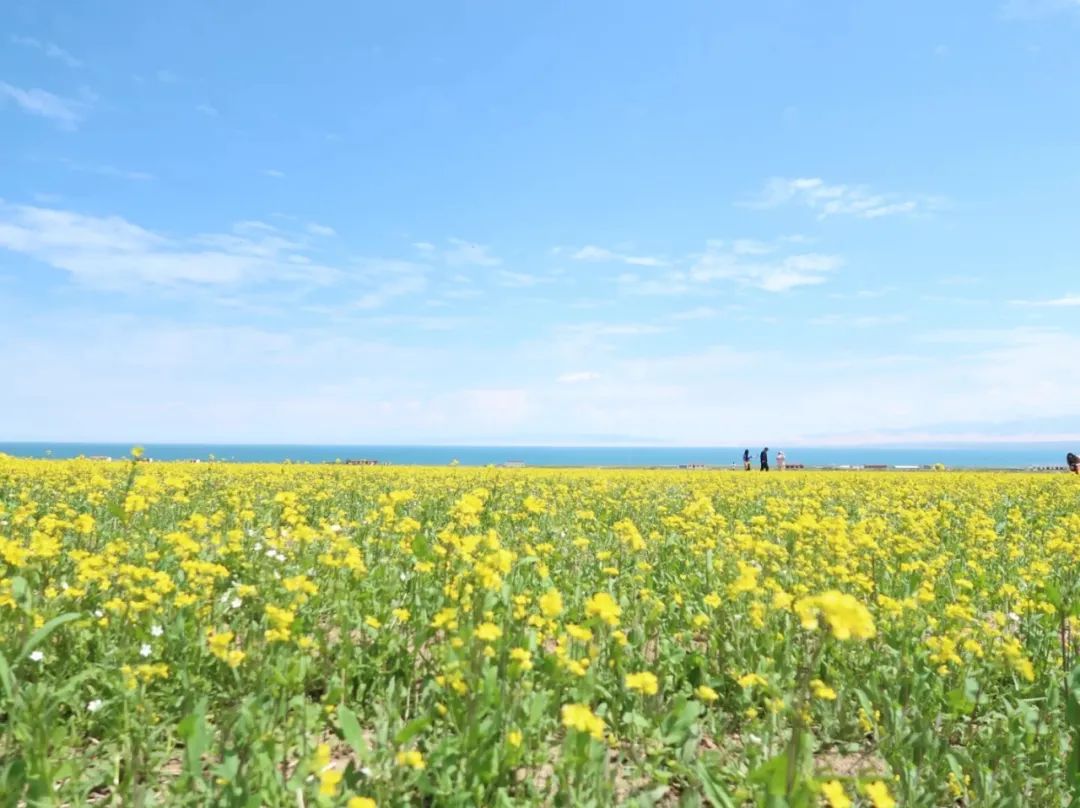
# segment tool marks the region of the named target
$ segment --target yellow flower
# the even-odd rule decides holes
[[[859,639],[869,639],[875,636],[876,630],[872,616],[868,610],[853,596],[836,591],[829,591],[817,596],[802,598],[796,602],[794,607],[803,627],[810,630],[816,629],[819,624],[819,618],[823,618],[830,628],[834,637],[840,640],[846,640],[853,637]]]
[[[371,615],[367,615],[364,620],[365,624],[373,629],[377,630],[381,628],[381,621],[376,617]]]
[[[617,625],[621,613],[621,609],[608,592],[599,592],[589,599],[586,604],[586,612],[587,616],[595,616],[600,618],[604,622],[611,626]]]
[[[842,784],[838,781],[834,780],[821,784],[821,792],[828,801],[830,808],[850,808],[852,801],[846,794]]]
[[[376,800],[366,797],[353,796],[347,802],[347,808],[377,808]]]
[[[625,686],[629,689],[638,691],[646,695],[655,695],[658,691],[658,681],[656,676],[650,672],[626,674],[624,681]]]
[[[605,727],[603,719],[595,715],[587,705],[581,704],[568,704],[563,706],[561,710],[562,724],[567,728],[588,734],[597,740],[602,740]]]
[[[741,687],[746,688],[758,686],[765,687],[768,683],[766,679],[756,673],[751,672],[745,674],[738,678],[737,682]]]
[[[567,633],[573,638],[582,642],[590,642],[593,638],[593,632],[587,628],[573,624],[567,624],[566,629]]]
[[[706,685],[700,685],[695,689],[695,693],[701,701],[708,703],[716,701],[719,697],[716,691],[712,688]]]
[[[323,796],[334,796],[337,792],[339,784],[343,777],[343,772],[334,768],[327,768],[319,773],[319,794]]]
[[[396,761],[398,765],[416,770],[421,770],[425,768],[426,764],[420,752],[414,749],[397,752]]]
[[[517,665],[520,670],[525,671],[532,669],[533,665],[530,651],[523,648],[515,648],[510,651],[510,657]]]
[[[521,732],[516,730],[513,730],[508,733],[507,738],[510,745],[514,747],[520,747],[523,740],[523,736]]]
[[[546,617],[550,619],[557,617],[563,611],[563,602],[562,597],[557,589],[551,589],[539,598],[539,604],[542,614]]]
[[[820,679],[814,679],[811,683],[811,691],[816,698],[827,700],[835,700],[837,697],[835,690],[828,686]]]
[[[865,795],[870,798],[874,808],[895,808],[896,802],[890,794],[886,785],[880,781],[876,781],[865,786]]]
[[[502,630],[496,624],[489,622],[485,622],[476,627],[475,636],[482,641],[487,642],[493,642],[499,639],[502,635]]]

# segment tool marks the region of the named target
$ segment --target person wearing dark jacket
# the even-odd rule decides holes
[[[765,472],[769,471],[768,452],[768,447],[765,447],[760,454],[760,470]]]
[[[751,455],[749,449],[745,449],[743,455],[743,463],[745,471],[751,471]]]
[[[1080,475],[1080,458],[1074,452],[1069,452],[1066,458],[1067,464],[1070,472]]]

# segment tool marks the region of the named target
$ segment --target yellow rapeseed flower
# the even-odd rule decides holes
[[[628,674],[624,677],[624,684],[627,689],[638,691],[646,695],[655,695],[658,691],[658,681],[656,676],[650,672],[641,672]]]

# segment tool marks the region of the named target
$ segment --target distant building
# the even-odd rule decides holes
[[[505,468],[524,468],[526,465],[525,461],[521,460],[510,460],[503,463],[502,466]]]
[[[379,461],[375,459],[347,459],[343,462],[347,465],[372,466],[379,464]]]

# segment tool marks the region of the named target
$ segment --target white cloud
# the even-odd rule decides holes
[[[659,297],[670,297],[684,295],[692,289],[688,284],[686,274],[678,271],[664,273],[661,277],[642,277],[635,273],[623,273],[617,278],[620,290],[628,294]]]
[[[1080,294],[1067,294],[1061,297],[1045,300],[1018,300],[1012,301],[1014,305],[1018,305],[1036,307],[1080,307]]]
[[[282,179],[287,175],[282,171],[277,169],[269,168],[264,168],[259,172],[263,175],[271,178],[278,179]]]
[[[636,266],[651,267],[665,266],[667,262],[657,257],[628,254],[593,245],[587,245],[573,251],[569,257],[573,260],[587,262],[620,262]],[[556,253],[561,253],[561,249],[557,248]]]
[[[155,175],[141,171],[124,169],[108,164],[94,164],[82,163],[67,159],[61,161],[70,169],[77,172],[95,174],[101,176],[134,181],[151,181],[156,179]]]
[[[350,443],[403,442],[577,442],[566,435],[626,435],[625,442],[659,441],[685,445],[781,445],[796,459],[790,445],[853,442],[852,436],[886,435],[893,441],[956,434],[1002,435],[1002,424],[1018,423],[1014,432],[1033,440],[1045,436],[1029,425],[1051,418],[1055,433],[1064,433],[1080,412],[1074,388],[1080,369],[1080,335],[1059,331],[1003,330],[967,351],[961,361],[936,349],[903,360],[854,350],[850,356],[818,359],[785,351],[745,351],[714,344],[692,352],[633,359],[595,353],[576,365],[574,357],[554,359],[549,342],[534,346],[532,356],[513,346],[482,345],[466,355],[452,345],[403,346],[386,339],[359,339],[340,327],[274,329],[236,325],[209,326],[155,319],[153,314],[126,318],[72,317],[72,312],[37,312],[18,322],[0,319],[0,341],[7,349],[9,385],[0,399],[0,418],[12,439]],[[56,378],[79,378],[79,397],[41,394],[54,388]],[[586,383],[552,383],[567,367],[598,375]],[[531,381],[521,380],[515,368],[530,367]],[[154,391],[155,407],[145,407],[145,391]],[[964,423],[964,430],[939,426]]]
[[[819,178],[773,178],[768,183],[758,199],[748,204],[752,208],[775,208],[789,203],[803,205],[818,213],[820,219],[838,215],[849,215],[865,219],[871,219],[900,214],[909,214],[928,207],[931,201],[900,197],[894,194],[873,193],[867,187],[838,184],[832,185]]]
[[[52,120],[64,129],[75,129],[82,120],[89,101],[62,97],[38,88],[23,89],[0,80],[0,102],[10,101],[27,113]]]
[[[509,271],[510,270],[499,270],[497,276],[499,285],[512,288],[526,288],[539,285],[550,280],[533,274]]]
[[[38,50],[49,58],[59,61],[71,68],[79,68],[83,66],[82,62],[67,51],[54,43],[37,39],[33,37],[29,37],[13,35],[10,40],[14,44]]]
[[[884,315],[830,314],[816,317],[809,320],[810,325],[821,326],[835,326],[847,328],[865,328],[889,325],[897,325],[905,322],[907,318],[898,314]]]
[[[728,280],[747,286],[771,292],[784,292],[801,286],[816,285],[826,282],[828,275],[841,267],[843,262],[838,256],[818,253],[801,253],[754,258],[763,254],[759,251],[748,258],[745,252],[739,253],[734,247],[728,247],[722,242],[710,242],[705,252],[699,255],[689,273],[690,279],[700,282]]]
[[[281,235],[262,222],[242,222],[230,233],[211,233],[178,240],[146,229],[118,216],[94,216],[66,210],[0,203],[0,247],[29,257],[66,272],[79,283],[104,289],[125,290],[157,286],[218,286],[265,282],[273,280],[324,284],[340,278],[340,271],[311,262],[299,264],[291,259],[302,245]]]
[[[314,222],[309,222],[306,227],[307,232],[313,235],[324,237],[336,236],[336,231],[332,227]]]
[[[703,306],[690,309],[679,311],[672,314],[671,319],[679,321],[690,321],[714,318],[719,314],[719,311],[711,307]]]
[[[580,371],[562,374],[556,380],[561,384],[581,384],[595,381],[601,378],[599,373],[592,371]]]
[[[219,113],[218,109],[212,105],[203,103],[196,106],[196,111],[197,111],[209,117],[217,117]]]
[[[457,238],[452,238],[448,240],[450,247],[443,251],[442,258],[449,266],[497,266],[502,263],[501,259],[492,254],[488,246],[470,242]]]
[[[662,333],[668,329],[656,325],[643,323],[584,323],[565,326],[566,330],[571,333],[590,337],[599,336],[638,336]]]
[[[414,242],[412,246],[418,251],[425,253],[431,253],[435,251],[435,245],[431,243],[422,241],[420,242]]]
[[[427,288],[427,281],[422,275],[405,275],[380,282],[378,286],[352,302],[351,307],[364,310],[382,308],[396,298],[421,292]]]

